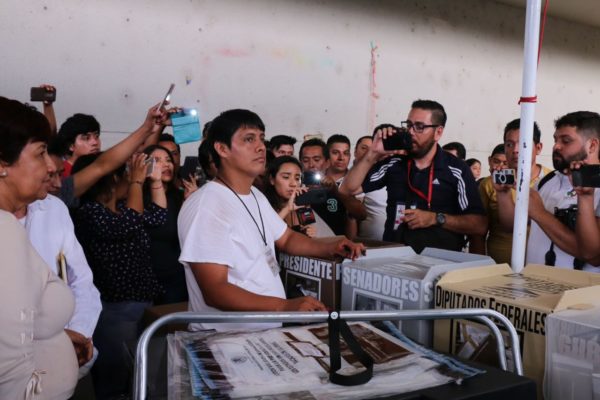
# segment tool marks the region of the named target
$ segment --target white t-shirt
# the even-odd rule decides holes
[[[569,179],[566,175],[557,172],[554,177],[547,181],[538,192],[542,199],[545,209],[554,215],[555,208],[564,209],[577,204],[577,196]],[[545,253],[550,250],[551,242],[549,238],[536,222],[532,221],[528,240],[526,263],[545,264]],[[555,266],[560,268],[569,269],[573,269],[573,263],[574,257],[561,249],[555,244],[553,249],[556,255]],[[600,189],[595,189],[594,198],[596,216],[600,216]],[[581,270],[592,272],[600,272],[600,268],[598,268],[586,263]]]
[[[189,311],[202,312],[214,312],[220,310],[207,306],[188,263],[214,263],[229,266],[228,282],[256,294],[284,298],[285,292],[279,274],[273,272],[267,261],[267,247],[275,254],[274,242],[285,233],[287,226],[273,209],[264,195],[255,188],[251,189],[256,198],[251,194],[239,196],[262,231],[261,214],[264,224],[267,246],[265,246],[258,228],[246,209],[232,191],[221,183],[209,182],[185,200],[178,218],[178,231],[181,248],[180,262],[184,265],[189,296]],[[191,329],[215,329],[219,331],[234,330],[256,330],[282,326],[278,324],[257,323],[253,324],[234,323],[224,324],[191,324]]]
[[[367,218],[359,223],[359,236],[375,240],[382,240],[387,216],[386,210],[388,193],[386,187],[364,194],[362,200],[367,212]]]

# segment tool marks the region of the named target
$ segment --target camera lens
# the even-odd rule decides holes
[[[506,176],[504,174],[500,174],[500,173],[496,176],[498,176],[498,183],[502,184],[506,184]]]

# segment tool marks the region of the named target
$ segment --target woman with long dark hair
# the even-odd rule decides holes
[[[158,188],[162,186],[166,197],[166,221],[164,225],[147,227],[151,242],[150,251],[153,269],[159,282],[165,291],[155,299],[154,304],[164,304],[188,301],[188,296],[184,270],[178,259],[181,252],[177,230],[177,219],[183,200],[197,188],[194,181],[184,179],[186,190],[181,192],[175,185],[174,165],[173,158],[167,149],[159,145],[150,145],[143,151],[154,163],[154,168],[160,171],[160,182],[156,182],[146,179],[146,186]],[[144,202],[147,206],[151,201],[150,190],[146,191]]]
[[[150,238],[146,228],[165,224],[166,218],[166,198],[161,179],[161,169],[155,168],[149,176],[150,204],[144,207],[143,195],[149,162],[145,153],[133,156],[127,176],[124,167],[102,178],[81,196],[82,205],[75,213],[76,231],[94,275],[94,281],[101,294],[103,308],[93,338],[100,354],[92,370],[97,399],[102,399],[129,393],[131,372],[128,368],[128,356],[125,351],[125,343],[137,340],[141,328],[141,319],[144,311],[162,291],[161,287],[153,271],[150,255]],[[79,157],[72,169],[74,173],[88,166],[100,155],[91,154]]]
[[[316,236],[316,228],[310,224],[304,224],[298,212],[301,208],[295,204],[295,200],[298,194],[304,193],[307,189],[302,187],[301,179],[302,175],[302,167],[299,161],[295,157],[289,156],[282,156],[272,160],[267,167],[267,177],[263,191],[272,206],[282,219],[286,222],[288,226],[311,237]]]

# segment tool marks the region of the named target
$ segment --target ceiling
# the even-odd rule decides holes
[[[548,15],[551,16],[560,18],[574,22],[593,26],[600,27],[600,2],[597,0],[548,0]],[[496,0],[497,2],[524,8],[526,7],[526,0]],[[543,10],[545,0],[541,0]]]

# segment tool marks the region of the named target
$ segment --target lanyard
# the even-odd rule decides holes
[[[221,178],[217,177],[238,199],[242,204],[258,229],[259,233],[264,244],[267,246],[266,236],[266,232],[262,215],[259,204],[256,197],[251,188],[250,192],[254,198],[256,202],[259,213],[261,223],[262,227],[262,232],[256,220],[245,203],[237,193]]]
[[[434,167],[433,161],[430,166],[428,188],[428,193],[426,197],[423,192],[416,188],[412,186],[411,181],[410,172],[411,174],[412,161],[410,158],[408,161],[408,174],[407,178],[409,189],[423,199],[427,201],[428,209],[431,210],[432,190]]]

